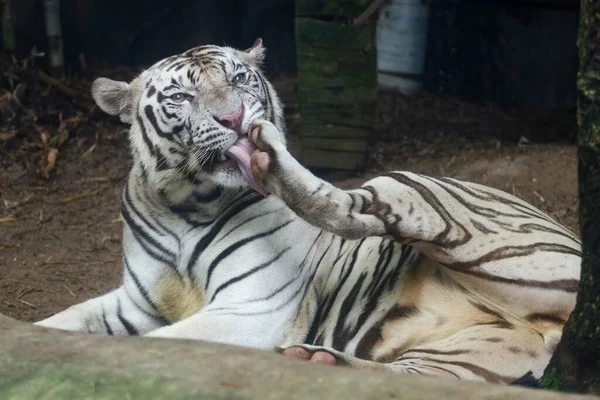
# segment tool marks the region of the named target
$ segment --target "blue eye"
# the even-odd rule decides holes
[[[182,102],[188,98],[188,95],[184,93],[175,93],[168,97],[171,99],[171,100],[177,103],[181,103]]]
[[[240,73],[236,75],[235,76],[232,82],[235,84],[245,81],[246,77],[246,73]]]

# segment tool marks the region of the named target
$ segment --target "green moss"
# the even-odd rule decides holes
[[[21,400],[36,399],[51,400],[76,399],[80,400],[89,399],[111,400],[118,399],[142,399],[146,400],[161,399],[177,400],[190,398],[211,400],[215,399],[243,399],[236,394],[224,390],[222,395],[212,393],[208,394],[194,387],[183,387],[170,382],[164,378],[149,377],[137,374],[126,376],[87,366],[63,365],[46,365],[42,368],[22,367],[0,376],[0,398],[4,400]]]
[[[544,375],[540,381],[540,386],[548,390],[558,391],[560,387],[559,381],[559,377],[556,368],[550,368],[545,371]]]
[[[300,15],[323,16],[333,16],[355,18],[362,14],[372,2],[372,0],[296,0],[295,5],[297,14]]]

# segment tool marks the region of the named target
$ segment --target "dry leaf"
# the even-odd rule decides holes
[[[46,156],[42,161],[42,172],[45,178],[48,179],[51,171],[54,169],[56,162],[58,152],[59,151],[55,148],[52,147],[48,149]]]
[[[4,131],[0,132],[0,141],[7,141],[15,137],[17,132],[16,130],[13,130],[9,131]]]

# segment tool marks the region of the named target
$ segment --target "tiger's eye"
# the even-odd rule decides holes
[[[183,93],[175,93],[170,96],[170,99],[178,103],[182,102],[186,99],[186,95]]]
[[[233,79],[233,83],[239,83],[245,80],[246,74],[244,73],[238,73]]]

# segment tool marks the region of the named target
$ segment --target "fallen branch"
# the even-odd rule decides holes
[[[110,178],[106,176],[101,176],[103,177],[98,177],[84,178],[77,181],[80,182],[89,182],[102,183],[106,183],[110,181]]]
[[[57,202],[60,204],[65,204],[78,200],[86,198],[91,197],[97,194],[97,191],[92,191],[94,192],[90,192],[72,196],[66,198],[59,201]]]
[[[82,93],[84,92],[80,92],[67,86],[59,80],[48,75],[39,69],[38,74],[42,81],[53,86],[62,93],[70,97],[77,98],[84,98],[89,101],[89,98]]]
[[[73,298],[76,298],[76,296],[70,288],[65,285],[62,285]]]
[[[33,305],[33,304],[21,299],[17,298],[16,300],[34,309],[37,309],[37,306]]]

